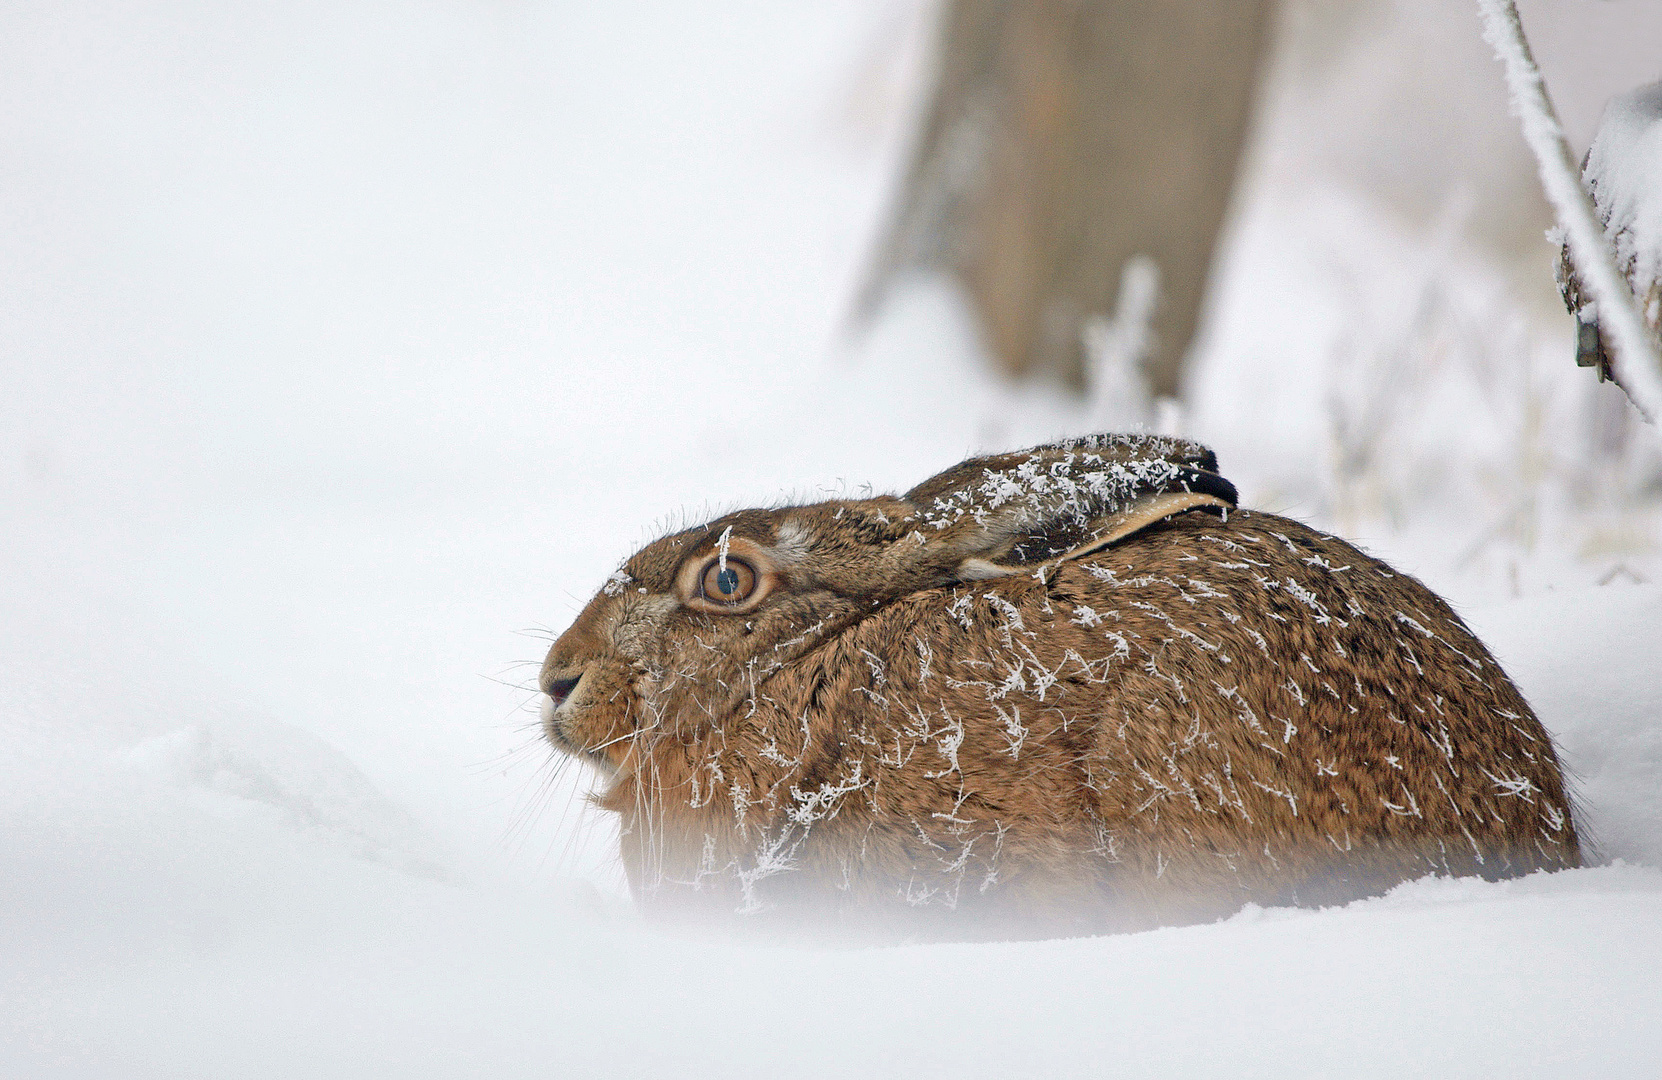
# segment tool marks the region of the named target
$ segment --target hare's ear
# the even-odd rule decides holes
[[[970,580],[1007,575],[1040,564],[1090,555],[1180,512],[1207,507],[1225,512],[1237,504],[1235,487],[1217,473],[1216,456],[1207,448],[1182,439],[1109,434],[967,461],[914,488],[905,497],[916,509],[924,542],[919,552],[933,564],[954,566],[957,579]]]

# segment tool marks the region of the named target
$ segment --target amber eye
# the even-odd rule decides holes
[[[718,559],[710,561],[704,569],[701,580],[702,595],[706,599],[719,604],[740,604],[750,597],[757,585],[757,578],[754,570],[748,563],[740,559],[729,557],[725,561]]]

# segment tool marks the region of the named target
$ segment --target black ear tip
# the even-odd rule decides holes
[[[1217,457],[1215,452],[1209,448],[1203,448],[1198,460],[1199,468],[1210,473],[1217,474],[1219,470]]]
[[[1183,469],[1177,483],[1183,490],[1209,495],[1224,501],[1232,507],[1238,505],[1238,493],[1236,487],[1229,481],[1215,472],[1196,469]]]

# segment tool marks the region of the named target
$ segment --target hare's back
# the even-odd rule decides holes
[[[1295,860],[1301,846],[1336,852],[1389,848],[1424,871],[1512,874],[1539,866],[1576,865],[1578,854],[1561,776],[1549,737],[1511,681],[1445,602],[1423,585],[1336,538],[1277,515],[1234,512],[1226,520],[1208,513],[1187,513],[1086,560],[1063,565],[1050,586],[1074,625],[1089,623],[1106,662],[1098,730],[1100,814],[1137,831],[1198,836],[1197,844],[1225,856],[1262,837],[1278,837]]]

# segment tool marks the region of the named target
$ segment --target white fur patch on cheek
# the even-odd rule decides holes
[[[550,696],[546,694],[541,694],[540,709],[539,708],[542,723],[546,729],[551,724],[554,716],[555,708],[554,702]]]

